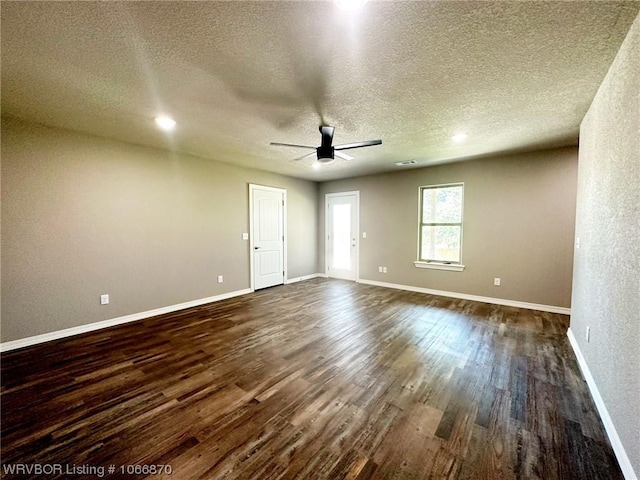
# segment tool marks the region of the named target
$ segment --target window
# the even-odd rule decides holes
[[[443,185],[420,187],[420,204],[419,247],[417,267],[426,268],[435,268],[455,270],[462,270],[461,257],[463,216],[463,184],[449,184]]]

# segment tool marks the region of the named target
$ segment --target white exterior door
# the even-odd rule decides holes
[[[326,272],[329,277],[339,278],[349,280],[358,280],[358,249],[359,243],[358,232],[359,228],[358,223],[359,192],[346,192],[344,193],[326,195],[326,246],[325,250],[326,256]]]
[[[284,213],[285,191],[269,187],[250,185],[251,209],[251,224],[252,280],[254,290],[270,287],[284,283],[284,245],[285,241],[284,232]]]

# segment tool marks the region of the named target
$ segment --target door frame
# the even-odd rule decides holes
[[[281,193],[283,197],[283,273],[283,284],[286,284],[288,278],[287,261],[287,190],[281,188],[249,183],[249,206],[248,210],[249,214],[249,247],[250,269],[250,288],[253,293],[255,291],[254,270],[254,233],[253,210],[253,203],[254,189],[265,190]]]
[[[356,229],[355,236],[356,240],[355,253],[355,282],[359,282],[359,256],[360,234],[360,190],[356,191],[350,191],[325,194],[325,206],[324,210],[325,214],[325,228],[324,232],[325,258],[325,268],[324,272],[325,276],[330,277],[329,272],[329,241],[328,237],[329,233],[329,199],[332,198],[344,196],[351,196],[355,195],[356,199],[355,214],[355,219]]]

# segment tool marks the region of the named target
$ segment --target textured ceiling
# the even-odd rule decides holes
[[[428,2],[372,2],[356,13],[346,13],[329,2],[2,2],[2,113],[134,143],[195,154],[203,157],[313,180],[326,180],[396,169],[394,162],[415,159],[420,166],[489,154],[577,144],[579,124],[640,7],[640,2],[579,1],[575,2]],[[268,145],[271,141],[315,145],[320,144],[319,123],[336,126],[334,144],[381,138],[384,145],[348,151],[355,159],[311,169],[313,158],[292,162],[307,151]],[[152,119],[159,113],[169,113],[179,123],[170,136],[156,129]],[[465,143],[455,144],[449,137],[458,131],[470,134]]]

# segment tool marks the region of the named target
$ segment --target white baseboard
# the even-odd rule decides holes
[[[444,291],[419,287],[360,279],[357,281],[360,283],[384,287],[429,294],[453,298],[476,301],[493,304],[523,308],[534,310],[570,315],[571,309],[567,307],[552,306],[548,305],[530,303],[518,301],[473,295],[455,292]]]
[[[246,294],[251,293],[252,289],[244,289],[223,294],[191,301],[137,313],[97,322],[29,337],[0,344],[0,352],[4,352],[33,345],[93,331],[131,322],[155,316],[222,300]]]
[[[619,464],[626,480],[639,480],[636,474],[619,437],[617,431],[609,414],[603,399],[599,392],[596,384],[571,328],[567,330],[567,336],[575,354],[580,368],[586,381],[592,397],[594,401]]]
[[[290,284],[298,282],[312,279],[322,277],[326,277],[327,276],[320,273],[316,273],[314,274],[306,275],[304,276],[291,278],[286,280],[284,284]]]

